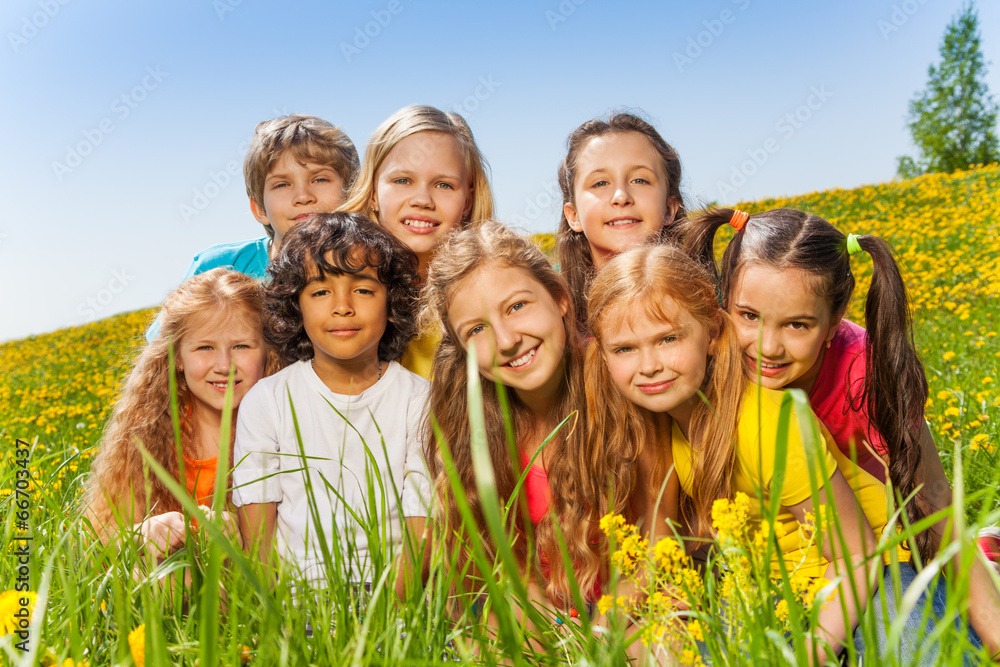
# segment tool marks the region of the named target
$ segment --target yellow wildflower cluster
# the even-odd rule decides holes
[[[12,634],[17,630],[22,617],[26,617],[29,621],[33,612],[36,596],[35,592],[21,592],[14,590],[8,590],[0,593],[0,637]],[[24,599],[29,603],[22,607]]]

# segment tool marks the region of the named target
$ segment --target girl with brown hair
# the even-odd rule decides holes
[[[620,112],[603,119],[589,120],[573,131],[567,141],[567,153],[558,170],[558,178],[563,197],[563,209],[557,232],[557,247],[561,271],[570,286],[579,326],[583,332],[587,319],[586,294],[594,274],[613,256],[643,242],[671,238],[671,223],[686,216],[680,190],[681,166],[678,154],[648,122],[633,114]]]
[[[831,433],[840,453],[880,480],[888,480],[901,498],[915,497],[903,507],[911,524],[952,505],[951,489],[923,412],[929,392],[926,377],[914,344],[905,285],[889,244],[874,235],[845,235],[823,218],[793,209],[778,209],[752,215],[729,209],[717,209],[686,220],[679,231],[690,254],[714,271],[714,240],[717,229],[730,224],[736,233],[724,252],[720,269],[721,299],[736,325],[741,351],[762,386],[770,389],[797,388],[807,393],[814,411]],[[1000,613],[1000,597],[979,559],[973,565],[971,624],[989,647],[1000,648],[1000,637],[996,623],[988,620]],[[944,518],[933,527],[915,535],[916,560],[902,565],[902,585],[909,585],[922,565],[930,561],[949,538]],[[873,265],[872,280],[865,302],[865,328],[844,319],[856,283],[850,264],[862,253],[870,256]],[[894,617],[893,581],[887,567],[884,578],[889,606],[884,615]],[[912,655],[920,632],[904,633],[903,656]],[[922,627],[923,600],[911,614],[912,627]],[[939,599],[929,590],[925,599]]]

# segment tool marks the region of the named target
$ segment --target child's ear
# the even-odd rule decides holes
[[[832,318],[825,340],[826,344],[829,345],[836,333],[843,318],[844,314],[842,313]]]
[[[563,212],[572,231],[577,232],[582,232],[582,225],[580,222],[577,210],[574,204],[572,202],[564,204]]]
[[[664,224],[667,225],[671,224],[675,219],[678,210],[679,210],[681,202],[677,197],[671,197],[667,203],[667,209]]]
[[[567,296],[561,296],[557,301],[559,308],[561,317],[565,317],[567,315],[569,306]]]
[[[251,211],[257,221],[266,226],[270,226],[270,222],[263,207],[259,206],[255,200],[251,197],[249,200]]]

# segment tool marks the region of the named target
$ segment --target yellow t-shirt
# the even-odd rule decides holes
[[[441,333],[438,327],[433,325],[421,331],[409,344],[400,362],[408,370],[429,380],[431,379],[434,355],[441,340]]]
[[[811,497],[809,462],[800,431],[799,421],[806,418],[827,442],[814,463],[817,481],[824,470],[829,478],[836,467],[840,469],[856,496],[875,534],[879,536],[887,523],[886,486],[843,456],[830,435],[810,410],[806,415],[799,415],[794,405],[790,417],[784,482],[781,491],[781,506],[776,517],[778,542],[789,570],[796,569],[811,577],[822,576],[828,564],[817,548],[800,534],[798,521],[786,508],[802,502]],[[752,533],[757,530],[762,519],[761,508],[756,499],[761,496],[768,503],[774,476],[779,413],[783,392],[759,387],[754,383],[749,383],[742,402],[737,435],[737,460],[733,477],[733,491],[746,493],[751,499],[749,520]],[[690,495],[692,488],[692,447],[674,422],[672,436],[672,449],[675,466],[682,489]]]

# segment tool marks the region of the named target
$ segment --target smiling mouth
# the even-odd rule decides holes
[[[530,363],[536,355],[538,345],[517,358],[507,362],[504,366],[515,369],[521,368]]]
[[[417,233],[429,233],[435,230],[441,224],[439,221],[423,219],[404,218],[400,221],[402,225]]]
[[[328,333],[335,336],[349,336],[355,334],[361,330],[358,328],[340,328],[338,329],[334,329],[328,330]]]
[[[791,362],[779,363],[767,362],[762,360],[758,360],[756,357],[748,357],[753,367],[758,369],[762,375],[769,376],[777,375],[789,366],[791,365]]]
[[[227,381],[209,381],[209,384],[218,390],[225,391],[227,385]],[[236,379],[233,384],[234,388],[243,381]]]
[[[630,226],[641,223],[641,219],[630,217],[621,217],[606,222],[604,226],[619,227]]]
[[[673,385],[677,378],[672,378],[672,379],[654,383],[642,384],[637,384],[636,387],[645,394],[658,394],[668,389]]]
[[[303,213],[293,218],[294,221],[299,222],[305,221],[311,219],[319,214],[315,212],[310,212],[308,213]]]

